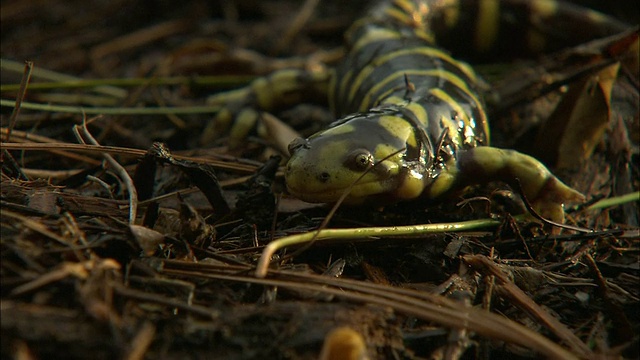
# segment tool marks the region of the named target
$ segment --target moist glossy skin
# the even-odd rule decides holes
[[[397,152],[405,147],[408,142],[416,143],[410,127],[398,128],[394,133],[382,125],[390,115],[367,114],[354,117],[347,122],[315,135],[307,140],[302,140],[289,146],[294,155],[287,164],[286,180],[289,191],[300,199],[311,202],[334,202],[341,196],[345,189],[353,184],[355,179],[360,179],[352,188],[346,201],[352,204],[362,203],[366,199],[383,194],[396,193],[409,176],[412,168],[418,178],[422,180],[426,165],[424,157],[411,165],[406,159],[406,151]],[[416,190],[418,196],[424,186],[421,180]]]
[[[348,55],[333,75],[329,90],[330,105],[340,119],[327,129],[308,138],[295,140],[289,147],[291,155],[285,174],[287,188],[292,195],[309,202],[336,202],[346,193],[345,204],[384,203],[419,198],[436,198],[470,184],[499,180],[521,185],[527,198],[541,214],[557,221],[564,220],[563,202],[583,200],[583,196],[560,181],[542,164],[532,157],[513,151],[489,147],[489,133],[486,115],[481,98],[476,91],[476,76],[470,68],[436,47],[428,25],[438,15],[435,1],[396,0],[354,24],[347,34]],[[523,5],[528,2],[512,1]],[[534,0],[534,4],[546,2]]]
[[[448,136],[439,142],[447,146],[440,146],[439,156],[434,156],[433,140],[421,127],[415,126],[407,117],[414,117],[410,107],[393,105],[374,109],[366,113],[349,116],[340,123],[305,140],[300,139],[289,146],[292,156],[287,165],[286,180],[289,192],[307,202],[335,202],[350,187],[349,194],[344,201],[349,204],[359,204],[364,202],[385,203],[416,198],[430,185],[446,167],[445,159],[453,159],[457,147]],[[440,130],[437,134],[446,134],[450,131]]]
[[[291,158],[287,166],[286,179],[289,192],[303,200],[311,202],[334,202],[351,186],[346,203],[401,201],[418,197],[430,186],[460,150],[488,144],[488,128],[483,104],[475,90],[476,76],[467,65],[452,58],[445,52],[432,45],[431,36],[421,27],[413,27],[404,23],[426,16],[425,9],[421,9],[418,3],[399,1],[404,6],[400,9],[391,6],[356,23],[348,32],[348,46],[351,50],[332,78],[329,95],[331,106],[337,115],[352,114],[344,116],[328,129],[290,146]],[[400,11],[404,17],[395,18],[394,11]]]

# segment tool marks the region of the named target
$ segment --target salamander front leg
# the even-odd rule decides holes
[[[223,106],[214,119],[205,129],[199,141],[203,144],[207,144],[220,137],[231,128],[230,133],[230,146],[241,143],[255,126],[258,120],[260,111],[272,111],[303,102],[308,99],[325,99],[330,76],[330,72],[325,67],[314,70],[289,69],[277,71],[267,76],[258,78],[246,87],[213,95],[206,100],[209,105],[219,105]]]
[[[564,210],[563,205],[568,202],[577,202],[584,201],[584,195],[568,186],[556,177],[539,161],[532,157],[513,150],[508,150],[489,147],[479,147],[460,152],[457,157],[456,169],[458,173],[455,177],[457,185],[466,185],[479,182],[503,181],[511,185],[514,189],[518,189],[516,181],[518,179],[525,196],[538,214],[550,220],[560,223],[564,223]]]

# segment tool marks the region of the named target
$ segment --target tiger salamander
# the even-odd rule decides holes
[[[557,21],[563,17],[599,25],[601,35],[621,31],[621,26],[613,20],[594,12],[551,0],[488,0],[474,1],[396,0],[378,7],[353,25],[346,34],[347,55],[326,82],[329,103],[338,120],[327,129],[319,132],[306,139],[297,139],[288,146],[291,156],[286,166],[285,177],[288,192],[307,202],[334,203],[348,190],[345,202],[349,204],[381,204],[414,199],[438,199],[469,185],[498,180],[514,185],[517,178],[527,199],[541,215],[559,222],[564,220],[564,202],[584,200],[583,195],[563,183],[535,158],[515,151],[490,147],[488,122],[482,98],[479,93],[477,76],[467,64],[456,60],[436,45],[436,36],[450,37],[466,31],[479,51],[491,51],[492,46],[512,42],[508,34],[500,35],[500,6],[507,5],[513,8],[525,8],[536,16],[531,21]],[[282,81],[277,84],[271,79],[255,81],[251,91],[260,108],[269,109],[282,93],[297,95],[303,89],[293,85],[288,88],[283,79],[290,78],[293,84],[310,77],[306,74],[281,72]],[[542,51],[546,45],[544,36],[530,30],[526,35],[530,46]],[[462,7],[471,8],[478,18],[474,24],[462,24]],[[325,84],[323,76],[312,77],[314,87]],[[279,86],[286,90],[273,90]]]

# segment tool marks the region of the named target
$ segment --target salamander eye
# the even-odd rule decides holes
[[[367,169],[373,165],[374,161],[373,155],[369,151],[362,149],[358,149],[351,152],[347,158],[345,162],[345,166],[353,170],[358,171],[363,171]]]
[[[288,146],[288,150],[291,155],[297,150],[302,147],[304,147],[309,148],[308,141],[308,140],[301,138],[295,138]]]

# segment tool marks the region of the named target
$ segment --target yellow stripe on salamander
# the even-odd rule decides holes
[[[403,106],[409,103],[408,102],[408,101],[401,97],[395,96],[393,96],[385,97],[398,90],[392,89],[387,92],[386,92],[382,95],[379,97],[384,99],[380,104],[376,104],[376,106],[381,105],[392,105]]]
[[[403,153],[398,153],[398,149],[388,144],[379,144],[375,147],[373,155],[375,159],[386,159],[382,162],[389,170],[390,168],[394,176],[402,166],[403,160]],[[387,157],[395,153],[397,154],[387,158]]]
[[[339,126],[329,128],[319,133],[317,133],[323,136],[330,136],[348,133],[354,133],[356,132],[356,128],[352,125],[348,123],[346,123]]]
[[[379,124],[392,134],[394,134],[397,138],[405,140],[409,146],[416,147],[418,146],[417,141],[414,135],[413,126],[404,119],[400,117],[390,115],[386,115],[379,118]],[[401,150],[399,149],[395,149],[394,151]]]
[[[393,30],[382,28],[373,28],[368,31],[354,43],[350,53],[356,53],[369,44],[386,40],[400,39],[402,35]],[[352,78],[354,75],[353,71],[350,71],[343,75],[340,84],[339,88],[336,93],[330,95],[333,99],[343,97],[347,90],[348,85],[352,82]],[[356,22],[357,25],[353,28],[359,28],[358,23],[362,23],[364,27],[369,23],[370,19],[366,18]],[[331,87],[331,93],[335,92],[334,87]],[[336,103],[330,102],[332,104]]]
[[[378,42],[383,40],[398,39],[402,38],[402,35],[398,32],[394,30],[383,28],[376,27],[370,29],[362,36],[355,42],[350,50],[350,53],[355,53],[359,52],[362,48],[369,44],[374,42]],[[359,28],[359,22],[366,25],[370,22],[369,18],[358,20],[353,28]]]
[[[430,94],[447,103],[457,114],[466,124],[470,124],[470,120],[465,110],[448,94],[441,89],[437,88],[428,90]],[[454,136],[454,134],[457,134],[460,128],[459,124],[456,122],[450,120],[452,119],[443,119],[443,123],[449,128],[449,132],[450,136]]]
[[[475,74],[467,67],[462,65],[447,54],[440,50],[430,47],[419,47],[421,48],[406,49],[393,52],[378,57],[360,71],[351,83],[352,85],[348,97],[348,102],[352,102],[361,84],[376,68],[401,56],[416,54],[439,59],[455,67],[466,75],[471,81],[475,81]]]
[[[430,11],[426,3],[420,3],[418,8],[416,7],[414,2],[402,0],[398,0],[393,3],[401,9],[390,7],[385,10],[387,16],[412,29],[415,35],[430,44],[435,43],[435,38],[432,33],[428,30],[427,23],[427,16]]]
[[[384,100],[380,105],[385,105],[385,104],[402,106],[411,112],[420,123],[423,128],[427,128],[429,124],[429,119],[428,114],[423,106],[415,102],[410,102],[398,97],[393,96]]]
[[[489,125],[487,120],[485,111],[483,110],[479,112],[481,119],[469,119],[467,112],[460,106],[458,102],[451,98],[449,94],[438,88],[430,89],[429,93],[435,96],[449,105],[453,110],[457,112],[466,125],[465,128],[474,128],[479,121],[483,126],[484,133],[487,137],[486,141],[488,146],[489,138]],[[454,134],[458,134],[462,127],[449,119],[443,119],[443,123],[449,127],[449,131],[450,136],[454,136]],[[467,136],[473,136],[475,132],[470,134],[466,133]],[[477,102],[478,106],[483,103]]]
[[[395,0],[392,4],[400,8],[404,11],[404,14],[410,14],[416,11],[415,4],[412,2],[405,0]]]
[[[424,127],[422,128],[427,128],[429,121],[428,115],[425,109],[422,105],[415,103],[411,103],[406,106],[405,107],[414,114],[414,115],[420,122],[420,124]]]
[[[426,70],[412,69],[394,72],[371,88],[365,95],[359,107],[359,111],[367,111],[374,102],[378,103],[378,99],[372,99],[372,96],[381,88],[393,81],[404,77],[405,75],[409,77],[413,75],[431,76],[443,79],[448,81],[457,87],[470,97],[474,103],[481,104],[481,103],[475,94],[472,93],[468,87],[467,83],[454,74],[442,69],[430,69]],[[353,84],[353,86],[357,86],[360,84]]]
[[[498,33],[499,27],[499,23],[500,7],[499,0],[483,0],[478,2],[478,19],[475,34],[475,45],[477,50],[481,52],[490,49]]]

